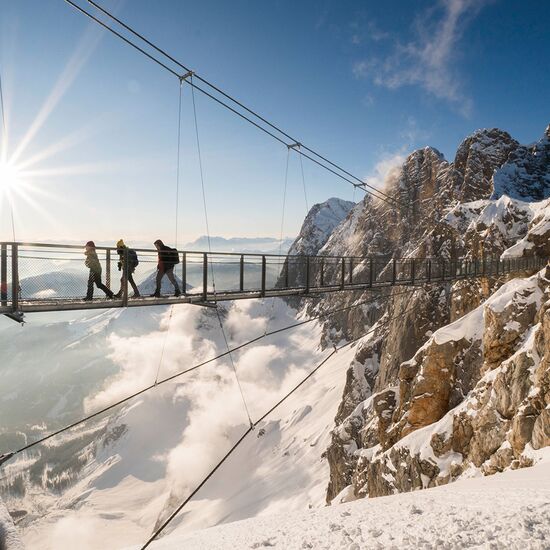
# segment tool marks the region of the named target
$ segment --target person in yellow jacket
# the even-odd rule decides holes
[[[118,270],[122,272],[122,275],[120,280],[121,286],[119,292],[115,294],[115,298],[119,298],[122,296],[124,281],[126,276],[134,292],[133,297],[140,297],[140,293],[136,284],[133,278],[133,274],[139,262],[136,251],[130,248],[129,249],[121,238],[116,244],[117,252],[119,256],[118,266]],[[124,269],[125,257],[128,263],[126,270]]]
[[[112,299],[114,296],[113,292],[106,286],[101,281],[102,268],[96,252],[95,242],[91,241],[88,241],[85,246],[85,257],[86,255],[85,263],[86,267],[90,269],[88,281],[87,294],[84,300],[89,301],[93,300],[94,284],[106,294],[108,298]]]

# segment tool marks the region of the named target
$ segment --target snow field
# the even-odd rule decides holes
[[[274,548],[282,550],[306,549],[325,550],[341,549],[350,550],[379,549],[442,549],[449,550],[469,548],[486,549],[526,549],[541,550],[550,548],[550,453],[547,449],[540,464],[530,468],[507,472],[488,477],[477,477],[432,489],[372,499],[364,499],[312,511],[254,518],[182,535],[174,534],[152,544],[153,550],[209,550]]]

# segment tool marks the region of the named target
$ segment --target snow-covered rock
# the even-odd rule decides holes
[[[355,205],[353,202],[343,200],[336,198],[331,198],[322,203],[316,204],[310,209],[304,221],[298,236],[290,247],[288,254],[293,255],[316,255],[320,249],[324,246],[329,237],[337,226],[344,220]]]
[[[432,285],[400,296],[402,288],[385,293],[377,303],[369,308],[355,308],[331,317],[326,325],[325,340],[358,336],[378,318],[388,320],[379,330],[379,336],[369,350],[357,355],[347,374],[348,378],[328,453],[332,470],[326,498],[329,502],[349,484],[353,483],[355,496],[373,495],[422,487],[440,477],[438,469],[426,461],[413,464],[406,456],[408,451],[392,447],[402,438],[436,422],[470,393],[480,376],[483,354],[480,340],[465,340],[440,346],[428,345],[436,331],[476,309],[505,282],[501,277],[476,281],[460,281],[453,284]],[[522,157],[522,168],[534,178],[521,177],[517,181],[515,198],[494,193],[495,178],[522,147],[505,132],[491,129],[477,131],[461,143],[453,163],[449,163],[434,149],[424,148],[409,155],[400,170],[387,180],[386,191],[390,196],[400,197],[400,205],[392,205],[367,197],[333,233],[320,253],[372,256],[383,266],[389,255],[479,259],[491,256],[548,255],[550,232],[548,190],[543,186],[536,203],[525,190],[536,181],[545,181],[550,169],[546,155],[547,136]],[[309,308],[323,311],[352,304],[369,296],[365,295],[331,295]],[[415,356],[426,352],[426,376],[418,374]],[[393,453],[390,465],[381,466],[375,457],[382,452]],[[392,471],[400,462],[406,466],[396,482],[388,482],[396,473]],[[451,380],[436,376],[440,369],[447,368]],[[425,469],[416,477],[409,473],[418,468]],[[545,426],[545,415],[539,411],[540,425]],[[376,365],[375,375],[370,370],[374,357]],[[519,451],[512,458],[522,463]],[[461,459],[466,464],[472,458],[465,455]],[[506,185],[514,185],[513,176]],[[357,265],[354,278],[360,273]]]
[[[0,550],[23,550],[24,546],[20,538],[17,530],[8,511],[0,498]]]
[[[537,201],[547,198],[550,193],[550,124],[541,139],[533,144],[526,146],[519,146],[509,154],[505,164],[498,169],[493,176],[493,197],[497,198],[504,195],[515,198]]]

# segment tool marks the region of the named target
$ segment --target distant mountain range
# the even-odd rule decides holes
[[[213,235],[210,239],[211,248],[213,252],[240,252],[248,254],[280,254],[286,254],[295,239],[294,237],[284,237],[282,241],[278,238],[272,237],[235,237],[227,238]],[[199,237],[195,240],[176,247],[181,250],[208,251],[209,249],[208,237],[205,235]],[[151,241],[133,240],[128,240],[127,244],[134,248],[153,249],[152,238]],[[38,242],[75,245],[81,244],[84,246],[85,240],[74,241],[76,240],[43,239]],[[102,246],[111,247],[115,246],[115,241],[107,241],[95,240],[96,246]],[[173,243],[166,241],[170,247]]]
[[[252,254],[255,253],[263,253],[282,254],[286,254],[293,242],[295,238],[285,237],[281,242],[279,239],[271,237],[260,237],[254,238],[238,237],[227,238],[216,236],[210,237],[210,245],[213,251],[218,252],[240,252]],[[194,241],[185,244],[183,248],[189,250],[208,250],[209,246],[208,237],[203,235]]]

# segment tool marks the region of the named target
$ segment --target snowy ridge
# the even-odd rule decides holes
[[[521,198],[536,201],[546,198],[550,192],[550,124],[541,139],[532,145],[526,146],[518,146],[509,156],[506,163],[493,174],[493,197],[497,198],[504,195],[514,198]]]
[[[483,250],[506,258],[520,256],[531,256],[535,254],[542,256],[550,256],[550,247],[548,243],[550,235],[550,199],[534,202],[516,199],[504,195],[497,199],[487,199],[458,204],[444,217],[443,221],[453,228],[465,246],[474,241],[483,243]]]

